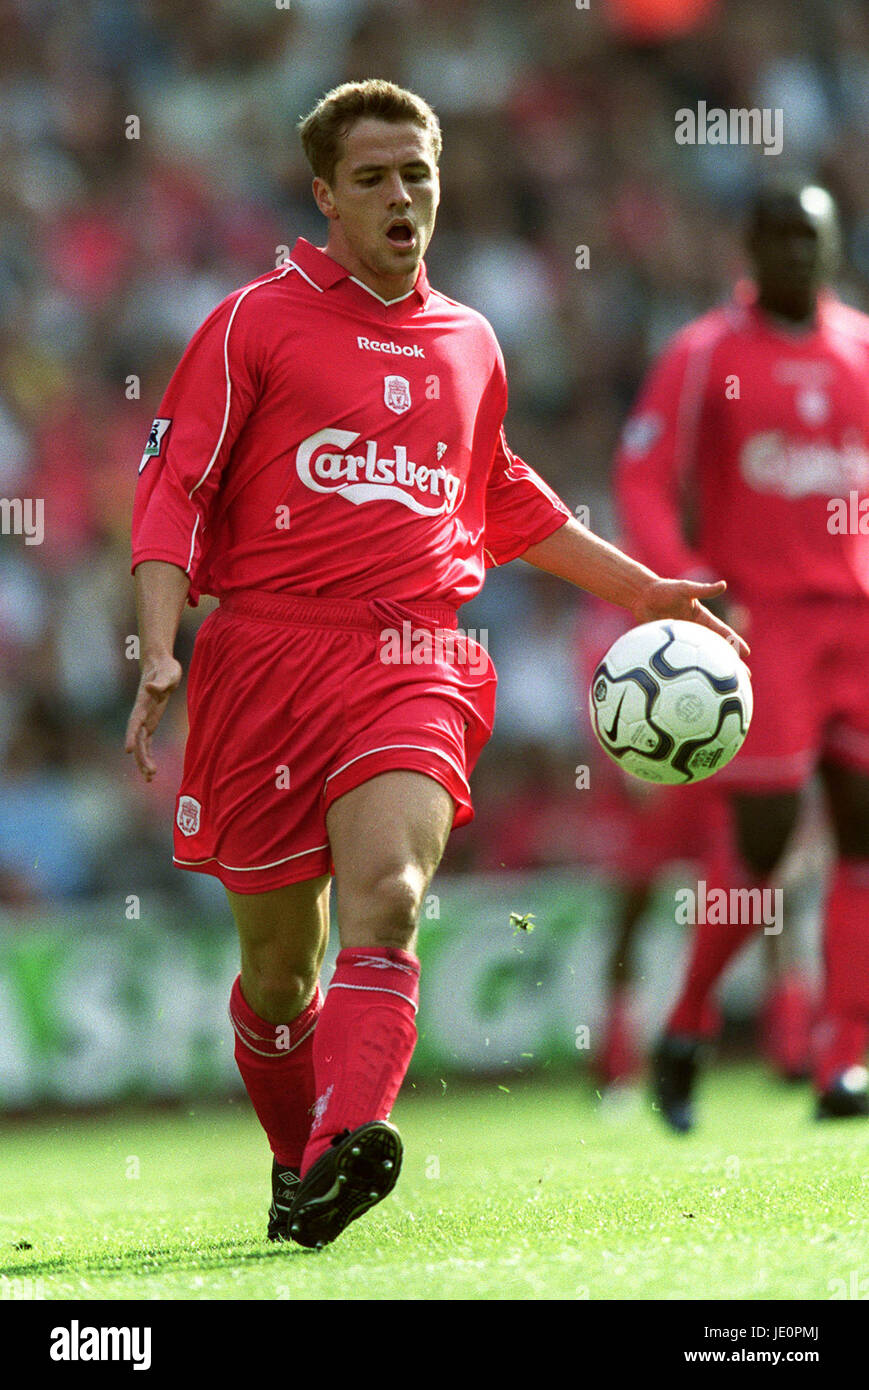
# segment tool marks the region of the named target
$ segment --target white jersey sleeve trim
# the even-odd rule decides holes
[[[198,512],[197,514],[191,538],[191,542],[186,571],[189,574],[192,568],[195,549],[195,541],[200,519]]]

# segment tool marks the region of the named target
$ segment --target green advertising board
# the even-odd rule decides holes
[[[227,1011],[229,990],[238,970],[238,949],[229,911],[219,898],[213,911],[192,917],[176,901],[143,897],[64,906],[63,912],[0,920],[0,1099],[7,1110],[50,1104],[83,1106],[124,1100],[229,1094],[240,1090]],[[615,897],[608,885],[562,873],[544,876],[438,877],[423,907],[418,948],[422,967],[421,1004],[411,1078],[475,1076],[585,1062],[598,1042],[604,1004],[603,983]],[[672,894],[663,893],[642,935],[636,1019],[642,1036],[650,1037],[675,989],[685,937],[672,915]],[[337,944],[334,939],[323,972],[324,985],[331,976]]]

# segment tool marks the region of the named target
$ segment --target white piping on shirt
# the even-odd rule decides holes
[[[301,268],[297,263],[288,260],[286,264],[289,267],[296,270],[302,277],[305,281],[319,292],[323,293],[323,288],[310,278]]]
[[[288,262],[267,280],[263,280],[247,287],[239,293],[230,315],[224,339],[224,356],[226,391],[226,400],[223,422],[217,444],[205,470],[199,480],[188,493],[188,497],[191,501],[194,494],[207,479],[217,459],[224,440],[229,421],[231,405],[231,380],[228,353],[229,336],[238,308],[249,293],[262,285],[268,284],[287,275],[291,269],[298,269],[292,262]],[[198,512],[191,537],[190,557],[188,561],[187,573],[192,566],[196,533],[200,519]]]
[[[361,281],[352,275],[348,278],[384,305],[388,306],[399,303],[413,294],[416,287],[415,285],[404,295],[391,300],[385,300]]]

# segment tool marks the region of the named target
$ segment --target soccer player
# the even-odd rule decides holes
[[[639,975],[638,956],[642,925],[653,905],[660,880],[679,865],[694,864],[704,879],[725,871],[730,844],[727,804],[714,777],[690,786],[660,786],[640,781],[615,764],[593,740],[588,752],[592,760],[589,817],[594,832],[585,836],[578,855],[580,864],[591,864],[614,888],[613,924],[608,945],[604,984],[605,1003],[590,1072],[599,1087],[615,1090],[639,1080],[645,1061],[639,1039],[635,993]],[[577,605],[576,636],[577,688],[587,693],[592,674],[610,646],[632,626],[626,614],[593,598],[586,598]]]
[[[869,1114],[864,1063],[869,1030],[869,558],[869,523],[861,522],[869,480],[869,318],[841,303],[823,287],[834,263],[838,239],[836,210],[827,191],[786,181],[769,185],[757,196],[746,231],[755,284],[739,286],[734,301],[681,330],[657,364],[625,429],[617,463],[617,488],[627,544],[646,563],[683,576],[724,575],[753,649],[754,719],[743,750],[719,776],[731,791],[737,843],[750,884],[761,887],[781,863],[809,780],[817,770],[825,788],[837,849],[825,910],[823,999],[812,1069],[818,1118]],[[656,1086],[661,1109],[675,1129],[693,1124],[692,1097],[712,990],[727,964],[760,924],[756,919],[696,927],[684,985],[656,1052]]]
[[[299,127],[328,234],[323,249],[298,239],[287,261],[227,297],[194,335],[168,387],[142,458],[133,518],[133,558],[141,639],[141,679],[125,743],[147,780],[156,775],[150,740],[182,673],[172,649],[183,604],[209,592],[221,601],[197,634],[188,682],[189,734],[175,823],[175,863],[219,878],[226,890],[240,937],[241,969],[229,1000],[238,1067],[274,1155],[269,1236],[319,1248],[390,1191],[398,1175],[402,1142],[388,1119],[414,1049],[419,967],[414,951],[418,912],[451,828],[472,819],[468,776],[492,728],[496,676],[486,652],[457,633],[457,607],[480,590],[485,568],[519,557],[628,608],[637,621],[664,615],[698,619],[747,648],[701,601],[722,594],[725,584],[664,580],[585,530],[544,482],[508,449],[502,425],[507,399],[502,353],[485,318],[430,288],[423,261],[438,209],[441,137],[436,114],[417,96],[381,80],[345,84],[326,95]],[[341,948],[325,1002],[317,984],[328,933],[333,872]]]
[[[605,1001],[591,1073],[599,1086],[613,1090],[638,1081],[646,1068],[636,1020],[641,930],[663,878],[690,867],[707,883],[722,884],[739,881],[729,800],[718,776],[685,787],[648,784],[624,772],[593,741],[589,751],[592,761],[589,814],[594,833],[584,835],[578,862],[592,865],[615,889],[613,919],[605,969]],[[763,1055],[777,1074],[787,1080],[806,1079],[813,996],[796,963],[791,941],[772,934],[765,938],[765,985],[759,1041]],[[578,688],[587,693],[591,676],[608,649],[631,625],[622,611],[589,597],[577,605],[576,638]],[[717,1034],[720,1018],[711,1000],[705,1016],[706,1032]],[[787,864],[797,856],[792,845]]]

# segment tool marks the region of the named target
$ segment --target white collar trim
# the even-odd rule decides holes
[[[350,275],[348,278],[358,285],[383,305],[388,306],[401,302],[414,293],[416,287],[415,285],[404,295],[392,300],[387,300],[383,298],[371,289],[355,276]]]

